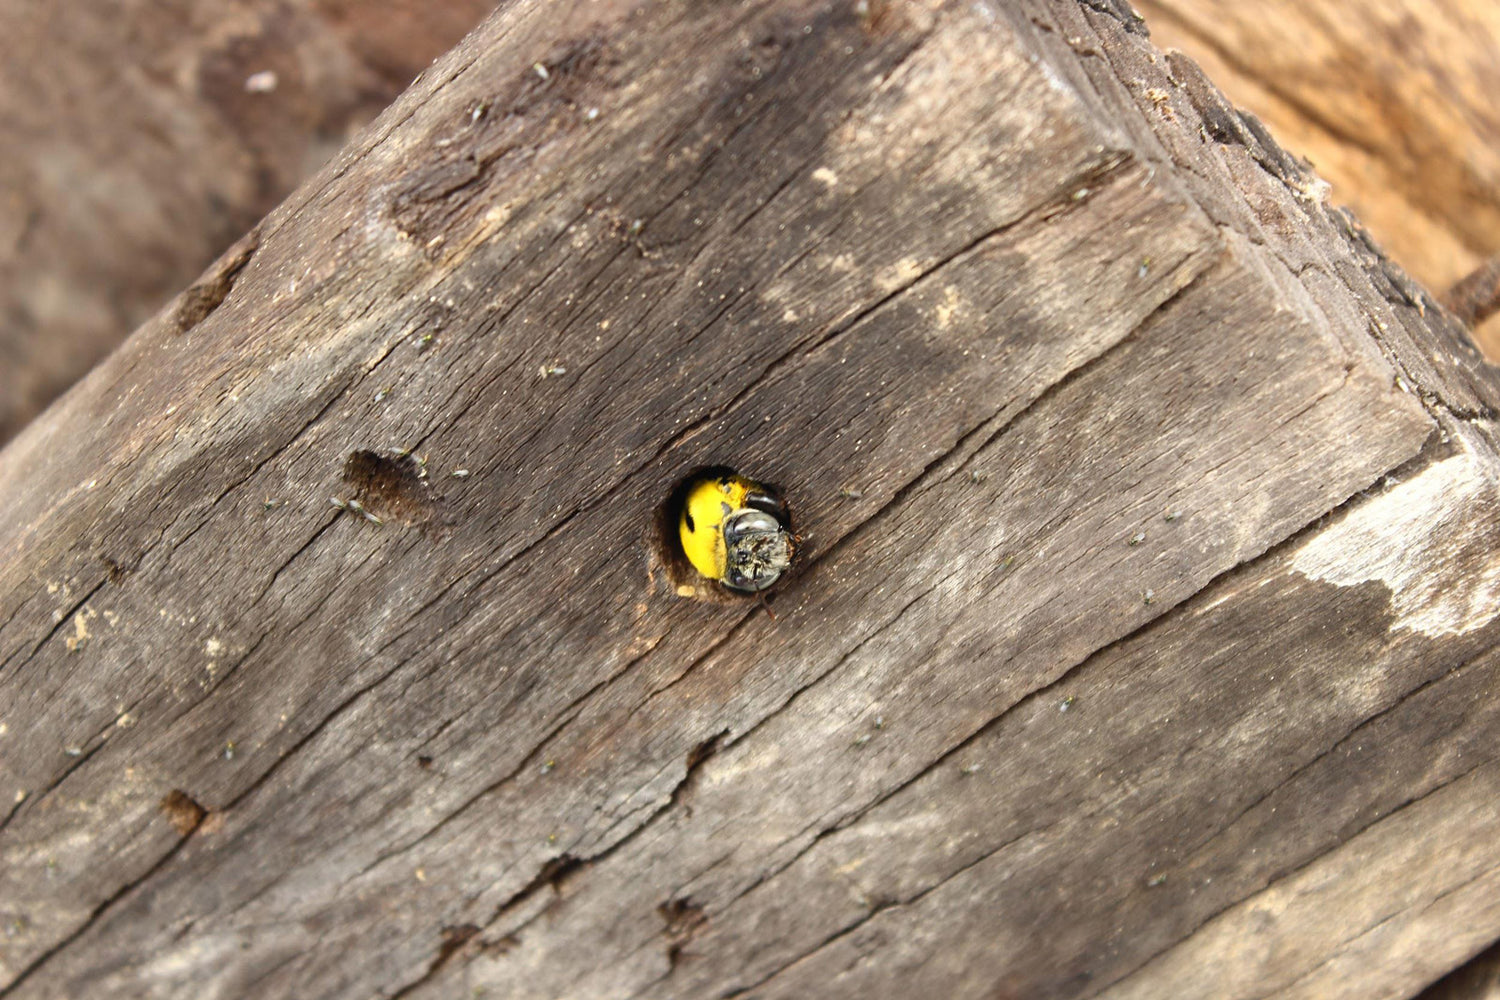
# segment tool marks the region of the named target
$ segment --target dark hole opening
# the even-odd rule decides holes
[[[422,464],[412,455],[388,456],[369,450],[361,450],[348,454],[343,471],[343,480],[354,490],[354,497],[366,508],[382,518],[399,520],[409,525],[425,521],[435,512],[436,500],[427,482]]]

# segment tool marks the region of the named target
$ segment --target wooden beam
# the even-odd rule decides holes
[[[1338,995],[1414,991],[1500,934],[1492,899],[1495,541],[1494,379],[1457,329],[1320,196],[1317,183],[1181,59],[1161,56],[1113,4],[897,5],[786,1],[736,7],[515,3],[421,78],[375,125],[0,457],[0,995],[592,996],[1195,995]],[[804,542],[773,608],[686,596],[657,551],[656,509],[693,467],[723,462],[784,486]]]

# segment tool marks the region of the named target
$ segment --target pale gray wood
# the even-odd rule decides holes
[[[1460,873],[1408,874],[1396,936],[1410,962],[1360,962],[1385,872],[1415,847],[1407,829],[1419,811],[1480,872],[1495,850],[1471,835],[1488,779],[1462,752],[1490,745],[1491,689],[1457,722],[1437,692],[1480,683],[1494,637],[1492,377],[1272,145],[1223,108],[1201,79],[1152,97],[1181,65],[1154,54],[1129,17],[1057,0],[1021,11],[995,5],[770,3],[733,8],[515,4],[434,67],[373,128],[0,457],[0,919],[0,996],[446,996],[1069,996],[1184,988],[1219,934],[1279,892],[1301,901],[1293,923],[1255,929],[1258,941],[1296,940],[1296,962],[1248,948],[1220,972],[1249,991],[1290,988],[1348,960],[1382,990],[1419,988],[1500,931]],[[654,551],[655,508],[693,466],[723,461],[786,487],[804,548],[773,608],[684,598]],[[1437,898],[1468,906],[1474,941],[1425,950]],[[1421,737],[1361,763],[1348,740],[1406,714]],[[1355,887],[1326,905],[1294,888],[1321,872]],[[356,497],[384,523],[330,505]]]

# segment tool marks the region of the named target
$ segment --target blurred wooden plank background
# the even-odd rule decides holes
[[[7,53],[0,61],[0,320],[0,444],[191,280],[394,98],[431,60],[448,49],[493,6],[492,0],[401,0],[373,5],[350,0],[125,0],[121,2],[0,0],[0,32]]]
[[[1157,45],[1189,54],[1230,100],[1260,117],[1286,149],[1311,161],[1320,175],[1332,185],[1331,200],[1350,207],[1389,254],[1434,293],[1440,293],[1500,252],[1500,6],[1487,0],[1364,0],[1356,5],[1327,0],[1144,0],[1137,4]],[[1491,358],[1500,357],[1500,319],[1492,319],[1477,330],[1479,343]]]

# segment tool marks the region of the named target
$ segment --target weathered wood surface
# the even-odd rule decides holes
[[[338,143],[489,9],[489,0],[441,0],[360,5],[344,0],[211,0],[186,10],[158,3],[50,2],[39,19],[34,4],[0,4],[0,25],[12,49],[0,77],[0,141],[8,152],[0,170],[0,393],[0,441],[4,441],[310,172]],[[1349,16],[1343,6],[1290,0],[1140,0],[1157,46],[1184,49],[1232,99],[1260,116],[1288,150],[1313,159],[1337,203],[1350,205],[1396,262],[1432,289],[1449,288],[1500,249],[1490,217],[1500,197],[1500,174],[1493,161],[1500,124],[1492,96],[1499,84],[1500,20],[1487,0],[1386,0]],[[1500,358],[1500,321],[1470,312],[1481,347]],[[245,91],[245,82],[268,69],[277,74],[275,91]],[[1464,303],[1450,296],[1446,302],[1462,314]]]
[[[237,996],[1397,996],[1413,993],[1499,936],[1494,598],[1500,585],[1492,376],[1457,329],[1318,196],[1318,185],[1180,58],[1162,57],[1112,5],[1038,1],[1018,6],[781,2],[737,7],[516,3],[486,23],[177,302],[0,454],[0,996]],[[653,510],[688,469],[722,461],[785,485],[806,541],[775,612],[678,597],[653,556]],[[380,527],[328,504],[353,495],[386,520]]]
[[[0,444],[146,319],[391,101],[422,68],[456,42],[492,5],[489,0],[406,0],[364,6],[347,0],[201,0],[191,3],[2,0],[0,15],[6,57],[0,61],[0,335]]]
[[[1331,200],[1350,206],[1397,262],[1432,289],[1447,289],[1500,252],[1500,103],[1500,7],[1489,0],[1380,0],[1351,7],[1336,0],[1138,0],[1157,46],[1188,52],[1232,101],[1256,113],[1286,148],[1311,160],[1332,187]],[[1480,319],[1476,335],[1491,358],[1500,358],[1500,320]]]

